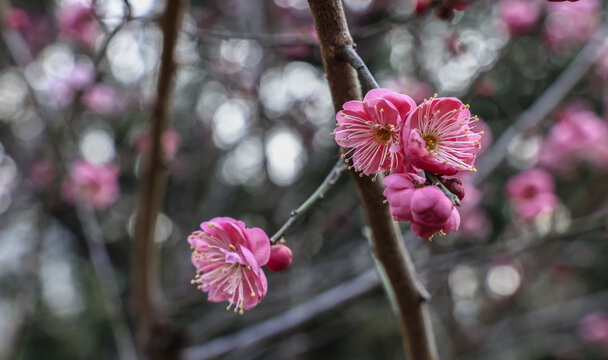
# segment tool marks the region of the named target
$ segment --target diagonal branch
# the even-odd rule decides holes
[[[472,181],[476,184],[483,182],[502,162],[508,153],[507,148],[512,141],[518,134],[527,132],[535,128],[560,102],[577,83],[597,59],[601,53],[601,49],[606,47],[605,39],[608,34],[608,25],[606,22],[595,34],[589,42],[567,68],[562,73],[552,85],[524,112],[519,116],[512,126],[505,131],[486,154],[479,159],[477,168],[480,169]]]

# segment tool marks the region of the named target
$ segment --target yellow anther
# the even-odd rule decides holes
[[[386,199],[382,201],[383,204],[387,204],[388,202]]]
[[[371,179],[372,182],[376,182],[376,178],[375,177]]]
[[[253,292],[249,295],[252,297],[255,297],[256,296],[255,292]]]
[[[240,309],[239,312],[240,315],[243,315],[244,313],[243,309]]]

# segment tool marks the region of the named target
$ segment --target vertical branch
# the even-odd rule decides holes
[[[430,321],[427,305],[428,294],[419,283],[410,257],[404,245],[402,237],[391,216],[388,207],[382,203],[384,198],[382,185],[366,177],[360,177],[351,171],[351,176],[355,182],[360,200],[362,203],[367,221],[372,231],[372,244],[377,257],[385,269],[397,302],[407,359],[425,360],[438,359],[436,347]],[[340,0],[308,0],[319,39],[324,66],[336,112],[340,110],[343,103],[350,100],[362,98],[356,71],[347,62],[342,61],[341,50],[354,44],[349,32]]]
[[[161,59],[158,77],[156,100],[151,117],[151,129],[152,147],[143,173],[137,215],[135,242],[133,251],[132,300],[139,333],[139,342],[150,357],[156,359],[173,357],[164,351],[171,352],[175,345],[163,338],[162,344],[158,341],[168,329],[163,329],[164,316],[160,313],[161,309],[161,298],[160,287],[158,283],[158,258],[154,241],[156,222],[162,198],[164,194],[166,164],[161,142],[161,137],[169,122],[170,102],[173,86],[173,79],[176,69],[174,54],[186,0],[173,0],[167,2],[161,21],[163,40]]]

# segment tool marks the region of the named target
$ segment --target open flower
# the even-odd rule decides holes
[[[414,111],[410,114],[403,129],[403,133],[401,138],[406,159],[415,167],[437,174],[446,175],[453,175],[462,170],[476,171],[473,165],[480,146],[480,140],[483,130],[478,133],[472,131],[471,123],[478,121],[477,117],[471,116],[468,105],[464,105],[461,101],[455,98],[432,98],[425,101]]]
[[[258,228],[246,228],[243,222],[227,217],[217,217],[201,224],[201,230],[195,231],[187,238],[193,250],[191,261],[198,271],[192,283],[197,284],[199,289],[208,293],[208,300],[213,302],[229,301],[228,310],[234,305],[234,311],[243,314],[243,309],[247,310],[252,308],[262,301],[267,291],[267,279],[261,267],[268,262],[270,255],[270,242],[264,231]]]
[[[337,126],[333,134],[338,145],[351,149],[343,157],[348,157],[347,162],[351,161],[356,171],[361,171],[365,176],[385,172],[401,171],[409,165],[404,160],[400,137],[402,127],[408,115],[415,107],[415,103],[409,96],[396,93],[387,89],[373,89],[367,93],[363,101],[350,101],[345,103],[342,110],[336,114]]]

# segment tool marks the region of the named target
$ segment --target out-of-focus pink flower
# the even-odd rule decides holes
[[[53,165],[51,161],[45,160],[41,160],[32,164],[29,170],[28,176],[36,188],[41,189],[45,189],[54,181],[55,177],[55,170]]]
[[[457,230],[460,224],[460,217],[458,212],[446,195],[435,185],[424,186],[425,179],[411,173],[409,174],[393,174],[386,177],[383,181],[386,186],[384,194],[390,207],[391,214],[396,221],[411,221],[411,228],[415,235],[422,238],[429,238],[438,232],[445,234]]]
[[[83,105],[91,111],[103,116],[116,116],[123,112],[126,108],[126,101],[113,87],[102,84],[97,84],[88,89],[83,95],[82,100]]]
[[[72,3],[60,8],[57,15],[57,24],[61,34],[66,38],[77,42],[92,49],[99,34],[99,27],[95,19],[94,9],[90,5],[77,3]]]
[[[559,200],[554,193],[555,184],[550,174],[543,170],[535,168],[523,171],[509,179],[506,186],[506,190],[510,201],[515,208],[516,215],[524,221],[531,221],[543,212],[551,212],[555,210],[559,204]]]
[[[217,217],[201,224],[201,230],[195,231],[188,237],[188,241],[193,249],[191,260],[197,271],[193,284],[199,284],[198,288],[204,292],[208,293],[208,300],[212,302],[229,301],[228,310],[234,305],[234,311],[243,314],[243,309],[247,310],[252,308],[262,301],[267,291],[267,279],[261,267],[268,263],[271,251],[269,239],[262,229],[256,228],[246,228],[243,222],[227,217]]]
[[[596,311],[585,316],[580,322],[578,330],[580,336],[582,340],[590,344],[603,347],[604,349],[608,350],[608,313],[601,311]]]
[[[406,95],[400,94],[387,89],[373,89],[367,93],[363,101],[350,101],[345,103],[342,110],[336,114],[337,127],[332,134],[339,145],[350,149],[345,155],[352,163],[356,171],[360,171],[367,176],[384,172],[405,171],[409,164],[404,160],[400,136],[406,118],[411,111],[416,106],[412,98]]]
[[[587,0],[575,3],[567,2],[554,2],[547,5],[548,12],[544,27],[544,37],[550,47],[555,50],[560,51],[576,45],[582,44],[589,40],[599,25],[600,21],[601,5],[599,0]]]
[[[424,101],[424,99],[431,97],[433,94],[431,87],[427,84],[423,82],[417,81],[416,79],[398,76],[392,76],[383,81],[383,87],[389,89],[398,93],[407,94],[413,99],[415,103],[420,103]]]
[[[167,128],[163,133],[161,137],[161,143],[164,153],[166,160],[173,160],[178,150],[181,139],[180,136],[174,128]],[[151,139],[149,131],[144,131],[139,134],[136,139],[135,142],[136,149],[139,154],[146,155],[151,151]]]
[[[280,244],[271,246],[271,250],[270,257],[266,266],[269,270],[277,272],[285,269],[291,264],[292,260],[292,252],[290,248],[282,244]]]
[[[567,106],[559,114],[557,123],[552,128],[543,144],[539,157],[539,163],[543,166],[560,173],[565,174],[574,170],[576,164],[575,159],[585,160],[602,169],[608,169],[608,144],[605,140],[608,136],[608,123],[591,111],[575,102]]]
[[[119,195],[118,168],[115,164],[105,165],[94,165],[82,160],[79,160],[72,164],[70,173],[68,178],[64,180],[62,188],[62,195],[67,201],[74,202],[81,202],[98,209],[104,209],[116,201]]]
[[[453,175],[462,170],[475,170],[474,165],[476,154],[480,148],[480,140],[483,131],[477,133],[471,130],[471,123],[478,121],[478,117],[472,117],[468,107],[456,98],[432,98],[427,100],[414,111],[409,116],[402,132],[401,139],[406,159],[415,167],[438,174]]]
[[[9,8],[4,14],[4,21],[7,26],[14,29],[19,30],[26,28],[30,25],[30,19],[28,14],[24,10],[17,8]]]
[[[499,16],[501,21],[506,27],[511,35],[516,35],[514,36],[525,34],[535,26],[540,16],[542,4],[535,0],[501,0],[498,7]]]

